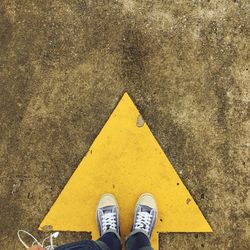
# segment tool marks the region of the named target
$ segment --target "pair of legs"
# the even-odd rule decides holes
[[[110,194],[104,194],[101,198],[97,207],[97,213],[96,211],[98,228],[99,228],[100,237],[97,241],[87,240],[72,243],[56,248],[56,250],[122,250],[122,245],[120,236],[119,215],[119,211],[117,202],[114,196]],[[145,193],[140,196],[135,207],[134,219],[131,232],[128,236],[125,242],[125,250],[152,250],[150,242],[150,238],[157,219],[157,210],[156,203],[154,198],[151,194]]]

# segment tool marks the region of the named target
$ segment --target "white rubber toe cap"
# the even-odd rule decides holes
[[[157,206],[156,201],[152,194],[148,193],[143,193],[139,198],[137,202],[137,205],[142,205],[147,206],[156,210],[157,210]]]
[[[114,196],[114,195],[107,193],[103,195],[102,196],[99,202],[97,207],[98,209],[101,208],[109,206],[114,206],[118,207],[117,201],[116,200]]]

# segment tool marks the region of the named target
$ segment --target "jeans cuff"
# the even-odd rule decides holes
[[[102,235],[104,235],[111,232],[112,233],[114,233],[120,241],[122,244],[121,239],[121,238],[119,234],[116,230],[110,229],[109,229]]]
[[[106,234],[108,233],[112,233],[115,234],[119,241],[120,241],[121,245],[122,245],[121,237],[120,236],[117,232],[118,231],[110,229],[108,230],[101,236],[99,240],[96,241],[97,244],[101,250],[110,250],[110,249],[106,244],[106,243],[101,240],[101,237]]]
[[[126,241],[132,236],[138,233],[142,233],[147,236],[148,239],[150,240],[149,236],[148,236],[144,230],[138,229],[133,230],[126,238],[125,241]]]
[[[98,240],[95,242],[101,250],[110,250],[110,249],[103,241],[99,240]]]

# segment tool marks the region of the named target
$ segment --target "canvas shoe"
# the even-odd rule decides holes
[[[107,193],[102,196],[98,204],[97,209],[96,216],[97,214],[97,222],[99,230],[100,236],[101,236],[107,232],[112,231],[117,233],[120,234],[119,225],[119,211],[117,202],[115,198],[112,194]]]
[[[132,231],[137,230],[142,231],[150,238],[155,225],[157,220],[157,207],[156,202],[152,194],[147,193],[143,193],[139,198],[136,205],[135,209],[134,220],[132,228]]]

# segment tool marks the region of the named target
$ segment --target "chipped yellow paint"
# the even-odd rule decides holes
[[[159,213],[157,224],[152,236],[152,245],[154,249],[158,249],[158,232],[212,232],[211,228],[198,207],[154,137],[146,123],[143,120],[134,104],[126,92],[109,119],[95,140],[87,153],[42,222],[39,229],[43,229],[47,227],[53,227],[53,230],[66,231],[83,231],[92,232],[93,239],[98,239],[98,230],[96,224],[96,206],[99,199],[103,193],[109,192],[114,194],[118,200],[120,211],[120,220],[122,236],[123,239],[130,231],[133,218],[134,207],[139,196],[145,192],[149,192],[153,194],[157,201]]]

